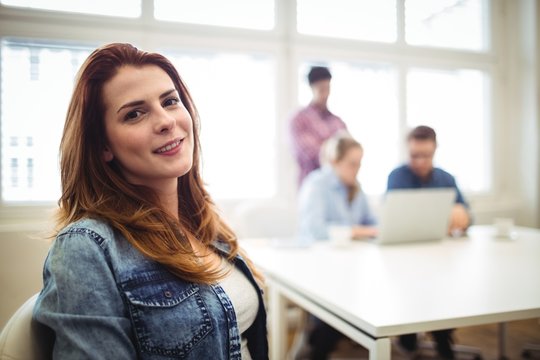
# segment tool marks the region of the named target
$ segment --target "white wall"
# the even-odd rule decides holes
[[[37,224],[31,227],[27,225],[27,230],[22,230],[18,227],[0,229],[0,330],[4,326],[8,319],[25,300],[40,290],[42,286],[42,271],[43,265],[50,243],[46,238],[45,228],[44,224]]]
[[[509,196],[516,199],[519,205],[516,210],[515,216],[518,223],[531,226],[539,226],[539,150],[538,146],[539,136],[538,68],[539,64],[538,51],[538,3],[534,0],[524,0],[515,2],[506,7],[507,27],[514,30],[508,32],[505,53],[509,55],[504,59],[508,64],[506,78],[506,106],[505,119],[498,135],[503,145],[504,156],[501,166],[505,169],[499,174],[506,179],[503,190]]]

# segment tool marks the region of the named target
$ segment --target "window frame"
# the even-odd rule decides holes
[[[509,41],[505,31],[507,22],[505,10],[509,5],[501,1],[494,1],[489,8],[489,33],[487,50],[482,52],[415,46],[406,43],[404,33],[404,0],[397,0],[397,41],[393,43],[376,43],[357,40],[337,39],[300,34],[296,30],[296,1],[275,0],[275,28],[267,31],[166,22],[153,19],[153,0],[142,0],[141,18],[126,18],[14,8],[0,5],[0,37],[39,39],[92,45],[118,41],[130,42],[147,50],[157,50],[162,48],[238,52],[259,52],[275,57],[277,75],[276,86],[275,156],[277,164],[277,198],[293,201],[297,193],[296,175],[296,165],[290,154],[286,130],[288,120],[293,111],[299,107],[296,81],[300,64],[313,59],[347,61],[362,59],[368,62],[382,62],[395,65],[399,75],[398,93],[400,133],[405,134],[405,119],[406,73],[408,68],[470,68],[485,71],[491,75],[491,105],[489,111],[492,131],[490,149],[493,155],[491,163],[492,190],[485,194],[465,194],[475,203],[489,204],[498,201],[501,195],[511,200],[513,194],[505,187],[508,181],[503,175],[504,171],[493,159],[503,156],[510,144],[495,148],[494,143],[499,142],[503,133],[502,129],[509,116],[506,103],[502,101],[507,91],[503,89],[510,64],[503,56]],[[48,218],[55,203],[0,203],[0,224],[34,218]],[[232,209],[242,200],[218,202],[225,211]],[[506,206],[516,207],[516,201],[506,200]]]

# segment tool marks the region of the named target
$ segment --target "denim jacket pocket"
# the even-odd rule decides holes
[[[156,270],[138,274],[121,285],[127,299],[136,339],[142,353],[152,354],[177,358],[185,358],[197,343],[203,339],[212,329],[212,321],[197,284],[185,282],[161,270]]]

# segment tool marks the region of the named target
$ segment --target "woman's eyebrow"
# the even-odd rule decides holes
[[[122,109],[140,105],[144,104],[144,101],[142,100],[136,100],[127,103],[121,106],[117,111],[118,114]],[[159,97],[161,99],[167,96],[176,91],[177,90],[173,88],[173,89],[168,90],[161,94]]]
[[[161,94],[159,98],[161,99],[169,95],[174,92],[176,92],[176,89],[174,88],[172,89],[167,91]]]

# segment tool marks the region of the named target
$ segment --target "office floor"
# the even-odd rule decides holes
[[[498,327],[495,323],[494,325],[486,325],[463,328],[456,329],[454,337],[457,344],[465,345],[478,348],[482,351],[482,360],[498,360]],[[506,349],[507,359],[522,359],[521,352],[524,345],[528,343],[540,344],[540,319],[532,319],[530,320],[515,321],[507,324]],[[339,344],[338,351],[332,354],[331,360],[340,360],[367,359],[369,353],[360,346],[349,341],[345,340]],[[392,360],[404,360],[409,358],[400,354],[397,350],[393,349],[392,354]],[[417,360],[430,359],[434,359],[428,350],[424,352],[425,356],[416,357]],[[470,357],[458,357],[458,359],[470,359]],[[533,359],[540,359],[539,355]]]

